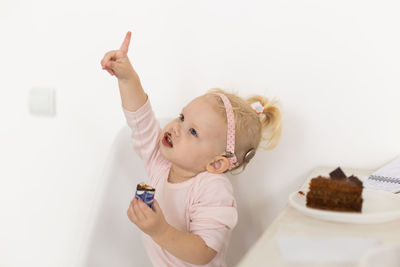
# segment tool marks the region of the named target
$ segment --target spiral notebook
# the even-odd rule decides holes
[[[368,177],[364,183],[365,188],[376,190],[381,190],[395,193],[396,192],[400,191],[400,156],[395,159],[376,171]]]

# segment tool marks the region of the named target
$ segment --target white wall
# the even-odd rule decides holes
[[[378,167],[399,154],[400,70],[399,4],[395,1],[187,1],[82,1],[18,0],[1,0],[0,5],[0,208],[0,266],[59,266],[73,266],[88,217],[105,158],[113,138],[124,123],[115,79],[101,69],[100,61],[105,52],[119,47],[127,30],[134,34],[129,55],[142,79],[143,86],[150,96],[157,116],[174,117],[185,103],[212,87],[233,89],[243,96],[257,93],[279,98],[282,104],[284,131],[280,145],[274,151],[258,153],[248,171],[248,182],[253,182],[262,189],[248,199],[255,206],[251,213],[259,213],[260,227],[266,228],[285,205],[288,194],[299,187],[312,169],[320,165],[373,169]],[[39,86],[54,87],[57,91],[57,115],[53,118],[30,116],[27,106],[27,96],[30,88]],[[243,196],[252,192],[239,192]]]

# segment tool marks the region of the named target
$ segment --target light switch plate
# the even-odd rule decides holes
[[[47,116],[51,116],[49,117],[55,116],[55,112],[56,108],[55,103],[55,89],[53,88],[45,88],[40,87],[36,88],[31,88],[29,92],[29,109],[31,114],[36,115]]]

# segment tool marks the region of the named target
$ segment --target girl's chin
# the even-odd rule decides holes
[[[173,151],[170,151],[171,148],[164,147],[161,143],[160,151],[161,155],[165,158],[169,160],[170,160],[170,153]]]

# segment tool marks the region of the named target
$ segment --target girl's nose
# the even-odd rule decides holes
[[[176,137],[179,137],[180,135],[181,130],[181,126],[179,124],[175,124],[173,127],[173,131]]]

